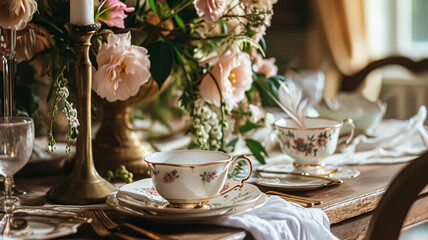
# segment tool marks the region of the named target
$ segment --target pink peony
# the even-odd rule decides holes
[[[252,76],[250,56],[246,52],[241,52],[236,55],[229,51],[224,55],[222,56],[212,68],[211,73],[214,77],[220,87],[223,97],[231,100],[235,102],[238,102],[243,100],[245,96],[245,92],[250,89],[253,81]],[[217,106],[220,106],[220,95],[217,87],[214,81],[210,74],[205,74],[199,87],[200,92],[199,93],[202,99]]]
[[[34,0],[2,0],[0,3],[0,27],[7,29],[19,30],[23,29],[26,25],[32,18],[32,16],[37,9],[37,2]]]
[[[263,59],[261,55],[259,54],[258,54],[255,61],[255,66],[257,67],[257,71],[255,72],[263,74],[268,78],[277,75],[278,69],[278,68],[275,64],[275,58]]]
[[[216,22],[223,14],[225,10],[227,3],[226,5],[226,0],[196,0],[194,3],[198,16],[203,17],[206,22],[211,23]]]
[[[108,37],[108,42],[103,44],[97,56],[98,69],[94,74],[93,84],[92,88],[97,94],[111,102],[118,100],[125,100],[137,94],[140,88],[140,86],[148,82],[151,76],[149,71],[150,67],[150,63],[146,49],[142,47],[131,45],[131,34],[130,32],[123,34],[110,34]]]
[[[102,22],[106,23],[108,26],[113,27],[124,28],[124,19],[127,17],[124,11],[129,12],[135,11],[133,7],[127,7],[127,5],[118,0],[104,0],[100,5],[98,8],[99,14],[97,19]]]

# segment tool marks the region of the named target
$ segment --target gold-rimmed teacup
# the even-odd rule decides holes
[[[205,206],[208,201],[218,196],[237,188],[242,188],[244,181],[250,177],[252,172],[252,165],[250,159],[243,155],[233,158],[229,155],[221,152],[214,151],[192,150],[174,150],[176,151],[158,152],[147,155],[145,158],[151,172],[151,177],[156,191],[174,207],[187,208],[195,208]],[[246,161],[249,169],[247,176],[241,179],[238,185],[232,186],[224,186],[228,175],[232,172],[239,161]]]
[[[298,127],[296,123],[290,118],[281,118],[275,121],[274,125],[276,127],[281,148],[283,152],[293,158],[295,167],[304,168],[322,168],[324,165],[323,160],[334,153],[339,142],[339,134],[342,127],[346,124],[351,126],[351,131],[349,132],[349,136],[345,141],[348,145],[352,140],[355,133],[355,126],[352,119],[339,120],[325,117],[317,117],[315,118],[309,117],[304,118],[305,128]]]

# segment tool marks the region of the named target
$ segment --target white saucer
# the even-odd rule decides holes
[[[28,221],[28,227],[24,230],[18,232],[12,231],[10,239],[24,239],[31,240],[50,239],[54,239],[72,234],[77,232],[78,228],[82,223],[73,223],[61,221],[57,219],[53,219],[32,217],[18,217],[23,218]]]
[[[279,188],[292,191],[301,191],[317,189],[318,188],[332,185],[336,184],[334,182],[322,179],[311,178],[302,176],[286,175],[282,175],[279,177],[262,177],[256,180],[256,183],[263,186]]]
[[[107,205],[116,210],[124,213],[145,219],[165,223],[172,223],[176,224],[185,223],[198,223],[218,217],[232,214],[241,213],[263,206],[267,200],[267,195],[263,193],[261,195],[258,199],[253,202],[247,204],[243,204],[236,206],[234,206],[217,211],[207,211],[199,213],[179,214],[174,214],[163,212],[148,211],[119,201],[117,197],[117,193],[112,193],[106,200]]]
[[[146,178],[133,183],[122,186],[116,195],[119,200],[119,202],[148,211],[154,211],[160,213],[181,214],[204,214],[208,212],[221,212],[230,208],[252,203],[258,200],[263,193],[255,186],[246,182],[241,189],[236,189],[224,195],[218,196],[209,201],[207,205],[202,208],[197,208],[187,209],[170,207],[169,203],[157,193],[150,178]],[[225,186],[222,191],[224,191],[240,183],[237,181],[227,180]]]
[[[260,170],[279,172],[284,172],[284,174],[280,174],[268,173],[260,172],[260,178],[255,182],[258,184],[263,186],[274,187],[293,191],[297,191],[310,190],[335,184],[333,181],[322,179],[306,177],[304,176],[288,175],[285,173],[292,172],[302,172],[302,169],[296,168],[294,167],[293,163],[287,162],[278,162],[259,167],[259,171]],[[344,179],[349,178],[356,177],[361,173],[357,169],[347,166],[343,166],[327,165],[322,168],[315,169],[310,173],[321,174],[337,168],[337,172],[332,175],[332,177],[340,179]]]

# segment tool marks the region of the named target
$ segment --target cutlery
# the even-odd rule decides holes
[[[266,194],[278,195],[286,197],[300,200],[309,202],[313,202],[315,204],[313,205],[318,205],[322,203],[323,202],[315,199],[304,197],[293,195],[281,192],[274,191],[270,190],[271,191],[267,191]]]
[[[32,218],[36,219],[40,218],[49,219],[65,222],[76,223],[90,223],[92,220],[90,218],[78,216],[66,215],[60,215],[62,214],[55,215],[39,214],[35,213],[19,212],[14,212],[14,217]]]
[[[267,173],[276,174],[291,175],[300,176],[313,178],[322,179],[330,181],[335,184],[339,184],[343,183],[343,180],[326,175],[322,175],[309,173],[303,172],[289,172],[281,171],[261,170],[256,170],[256,174],[260,177],[263,178],[267,178],[266,176],[261,176],[260,173]],[[274,178],[279,178],[277,177],[273,177]],[[272,177],[268,177],[268,178],[272,178]]]
[[[114,230],[118,229],[123,226],[131,229],[143,235],[155,240],[165,239],[169,239],[168,238],[167,236],[162,236],[162,235],[151,232],[142,228],[126,222],[121,224],[118,224],[109,218],[106,213],[102,210],[94,210],[96,211],[91,211],[91,212],[95,217],[99,219],[102,224],[108,229],[110,230]]]
[[[291,198],[279,195],[273,194],[267,194],[269,197],[274,196],[280,197],[281,198],[287,201],[295,203],[301,205],[299,206],[308,207],[313,207],[315,204],[312,202],[308,202],[301,200],[293,198]]]
[[[127,235],[122,233],[116,232],[110,232],[100,221],[97,217],[89,211],[85,211],[87,212],[81,212],[84,217],[90,218],[92,219],[91,226],[94,231],[98,236],[103,237],[109,237],[114,239],[121,238],[119,239],[130,240],[139,240],[142,238],[138,238]]]

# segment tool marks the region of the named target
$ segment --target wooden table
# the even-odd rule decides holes
[[[330,220],[332,232],[341,239],[363,239],[373,211],[390,182],[394,177],[406,164],[396,164],[392,165],[377,165],[355,166],[361,171],[361,175],[352,179],[345,179],[343,184],[306,192],[296,192],[292,194],[315,198],[324,201],[318,208],[322,208],[327,214]],[[108,211],[109,215],[118,221],[128,221],[134,223],[152,231],[169,235],[173,239],[209,239],[232,238],[237,239],[242,238],[251,239],[251,235],[241,229],[190,224],[184,225],[161,224],[123,215],[123,214],[113,211]],[[47,202],[44,195],[51,185],[58,182],[63,176],[48,177],[27,179],[24,178],[15,180],[18,187],[30,190],[29,194],[23,196],[23,203],[31,205],[41,205]],[[404,227],[411,227],[424,222],[428,219],[428,196],[426,189],[418,200],[413,206],[405,222]],[[83,238],[92,239],[98,238],[88,224],[81,227],[78,233],[62,239],[79,239]],[[262,188],[263,192],[269,188]]]

